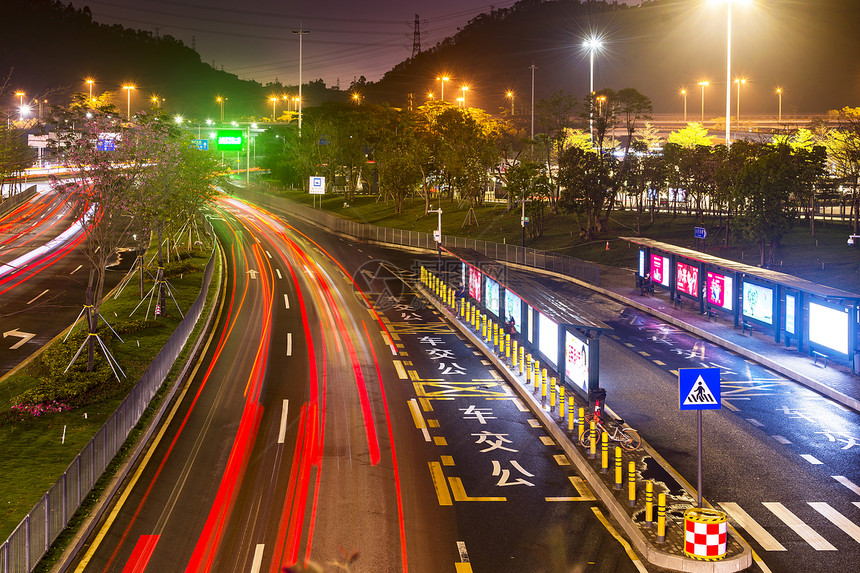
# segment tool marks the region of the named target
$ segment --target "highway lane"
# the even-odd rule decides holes
[[[314,560],[330,571],[356,558],[355,571],[519,571],[538,563],[596,564],[599,571],[634,571],[635,565],[599,519],[600,508],[563,456],[483,360],[426,306],[419,309],[414,297],[380,309],[381,317],[351,279],[361,262],[357,248],[321,236],[311,237],[254,209],[224,201],[214,227],[224,242],[228,263],[227,298],[205,357],[173,407],[174,411],[121,495],[121,499],[78,563],[78,571],[160,570],[278,571],[285,566]],[[424,321],[459,359],[442,367],[414,325]],[[441,379],[462,390],[452,396],[443,388],[437,399],[424,394]],[[404,304],[422,315],[416,320],[401,318]],[[494,390],[469,391],[477,382]],[[492,434],[482,431],[483,422],[492,422]]]

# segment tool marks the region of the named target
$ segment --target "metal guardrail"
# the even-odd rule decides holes
[[[215,243],[205,270],[200,293],[182,321],[130,393],[66,470],[0,547],[0,573],[30,573],[65,527],[113,458],[139,420],[170,371],[188,339],[203,311],[213,273],[217,243]],[[215,237],[210,225],[210,233]]]
[[[492,259],[555,272],[596,285],[600,285],[600,270],[597,264],[568,256],[514,245],[453,236],[442,235],[442,243],[444,247],[465,248],[472,249]],[[288,202],[287,211],[307,221],[335,232],[354,237],[359,240],[433,250],[436,244],[431,233],[382,227],[349,220],[284,199],[278,200],[269,195],[251,192],[248,196],[252,195],[262,203],[275,206],[277,201],[281,201],[280,208]]]
[[[26,189],[26,190],[8,197],[6,199],[0,200],[0,214],[2,214],[12,210],[18,206],[30,200],[37,192],[37,185],[32,185]]]

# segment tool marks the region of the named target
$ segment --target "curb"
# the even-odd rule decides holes
[[[421,283],[415,284],[420,293],[454,326],[491,361],[543,425],[584,477],[589,485],[630,539],[635,548],[648,562],[660,567],[681,571],[716,573],[732,573],[746,569],[752,565],[752,551],[748,544],[731,529],[731,534],[743,548],[742,553],[732,558],[718,561],[701,561],[663,551],[653,546],[631,519],[626,510],[620,506],[612,492],[571,441],[544,409],[538,404],[531,392],[527,391],[506,365],[492,352],[488,351],[485,343],[481,340],[455,316],[451,310],[439,302]],[[678,478],[680,483],[687,489],[687,483],[671,469],[665,467],[663,458],[646,446],[647,450],[661,466]]]

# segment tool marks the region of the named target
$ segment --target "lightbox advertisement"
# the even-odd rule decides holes
[[[732,277],[713,272],[707,272],[706,279],[706,297],[709,304],[717,306],[729,311],[733,310],[733,281]]]
[[[588,359],[588,345],[578,338],[574,336],[569,332],[565,332],[565,373],[566,379],[586,392],[588,391],[589,366]]]
[[[473,299],[479,302],[481,301],[481,273],[475,267],[469,267],[469,296]]]
[[[768,324],[773,324],[773,289],[749,282],[743,282],[743,315]]]
[[[485,276],[485,306],[489,312],[498,317],[500,306],[500,288],[497,282]]]
[[[653,282],[661,284],[666,287],[668,287],[670,283],[670,262],[668,258],[659,255],[651,254],[651,278]]]
[[[539,318],[538,323],[539,337],[538,342],[540,351],[544,356],[554,367],[557,366],[558,354],[558,325],[538,311]]]
[[[810,301],[809,306],[809,339],[810,343],[821,346],[842,354],[848,355],[849,331],[849,314],[846,310],[842,310],[829,306]]]
[[[698,291],[697,293],[699,268],[682,262],[677,262],[676,267],[676,287],[679,291],[694,297],[698,297]]]
[[[515,328],[518,333],[522,333],[522,301],[518,296],[509,290],[505,290],[505,315],[506,319],[514,319]]]

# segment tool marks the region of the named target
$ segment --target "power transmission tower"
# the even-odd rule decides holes
[[[416,12],[415,16],[413,37],[412,58],[414,58],[419,54],[421,50],[420,29],[420,23],[419,16]]]

